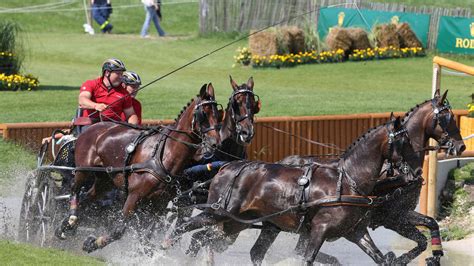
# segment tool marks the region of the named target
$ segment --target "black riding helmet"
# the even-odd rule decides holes
[[[132,71],[126,71],[125,73],[124,71],[122,78],[122,82],[127,85],[139,85],[143,84],[141,82],[140,76],[136,73]]]
[[[126,69],[124,64],[121,60],[114,58],[109,59],[105,60],[102,66],[102,74],[103,76],[106,70],[107,70],[111,72],[116,71],[126,71]]]
[[[109,84],[111,84],[110,77],[111,72],[118,71],[126,71],[126,69],[124,64],[121,60],[114,58],[109,59],[105,60],[102,66],[102,77],[106,78],[108,80]],[[112,86],[113,85],[109,85],[106,87],[110,90]],[[106,70],[107,71],[109,71],[108,75],[105,75]]]

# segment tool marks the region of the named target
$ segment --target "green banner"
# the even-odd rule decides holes
[[[400,23],[407,22],[417,37],[422,43],[424,48],[426,47],[428,36],[430,17],[430,15],[422,14],[398,12],[390,12],[367,10],[363,9],[359,11],[355,9],[341,8],[326,8],[320,10],[320,13],[318,25],[319,38],[324,39],[328,33],[330,28],[335,26],[350,27],[359,27],[363,28],[367,31],[370,32],[373,27],[378,24],[395,23]]]
[[[474,18],[470,18],[452,17],[442,16],[440,19],[437,44],[437,48],[440,52],[457,53],[470,54],[474,54]]]

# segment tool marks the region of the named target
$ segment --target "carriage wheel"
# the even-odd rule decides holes
[[[38,180],[37,179],[38,186],[32,189],[32,195],[28,198],[26,192],[24,197],[29,199],[25,201],[23,206],[25,210],[22,214],[24,221],[25,234],[26,241],[31,242],[40,246],[45,246],[53,244],[53,226],[58,223],[58,219],[60,218],[60,214],[58,206],[54,197],[58,189],[54,182],[48,173],[40,173]]]
[[[37,189],[38,189],[36,185],[37,181],[37,172],[35,171],[29,173],[27,179],[25,186],[25,190],[21,206],[18,235],[19,241],[28,242],[31,240],[31,228],[30,228],[32,221],[33,213],[33,209],[32,207],[35,200],[35,196],[37,195]]]

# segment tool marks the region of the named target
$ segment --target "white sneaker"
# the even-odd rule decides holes
[[[90,25],[86,23],[87,24],[83,24],[83,25],[85,32],[91,34],[89,35],[93,35],[95,34],[94,30],[91,25]]]
[[[148,35],[141,36],[141,38],[151,38],[151,36],[147,34]]]

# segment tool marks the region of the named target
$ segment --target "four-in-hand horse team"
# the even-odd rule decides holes
[[[65,242],[74,234],[84,218],[88,216],[87,206],[104,199],[114,190],[119,196],[113,200],[122,208],[121,213],[107,228],[107,233],[101,236],[90,236],[83,242],[83,251],[92,252],[120,239],[128,227],[136,227],[151,252],[169,249],[186,233],[193,232],[187,254],[195,257],[202,247],[221,252],[236,240],[241,231],[249,228],[260,229],[260,234],[250,251],[251,261],[257,265],[261,264],[267,251],[281,231],[299,234],[296,252],[304,257],[305,263],[311,265],[315,261],[337,264],[337,258],[318,252],[325,241],[343,237],[357,245],[378,264],[407,264],[427,249],[427,237],[416,228],[423,225],[430,230],[432,255],[426,262],[430,265],[438,265],[443,254],[438,224],[434,219],[415,211],[423,182],[422,171],[425,151],[444,148],[451,154],[460,155],[465,147],[445,92],[436,91],[433,98],[414,106],[403,118],[392,116],[389,121],[366,132],[356,140],[336,159],[294,155],[274,163],[248,160],[246,150],[255,133],[255,115],[260,111],[261,102],[254,90],[253,77],[240,86],[230,77],[230,96],[225,111],[216,101],[213,84],[204,84],[196,96],[187,103],[172,125],[150,127],[134,125],[136,112],[130,111],[128,100],[109,102],[102,106],[97,106],[97,91],[84,87],[83,107],[94,109],[86,117],[100,117],[84,123],[84,116],[73,126],[83,130],[73,130],[75,143],[70,152],[74,153],[74,174],[71,178],[68,211],[55,226],[54,235]],[[417,243],[416,247],[397,257],[391,251],[383,255],[372,240],[367,229],[383,226]],[[110,59],[99,80],[106,94],[115,89],[115,75],[122,76],[125,68],[119,59]],[[110,111],[117,111],[113,104],[122,105],[129,123],[100,115]],[[164,232],[165,238],[155,238],[152,231]],[[431,137],[440,144],[435,147],[427,144]],[[196,216],[191,215],[194,209],[200,210]]]

